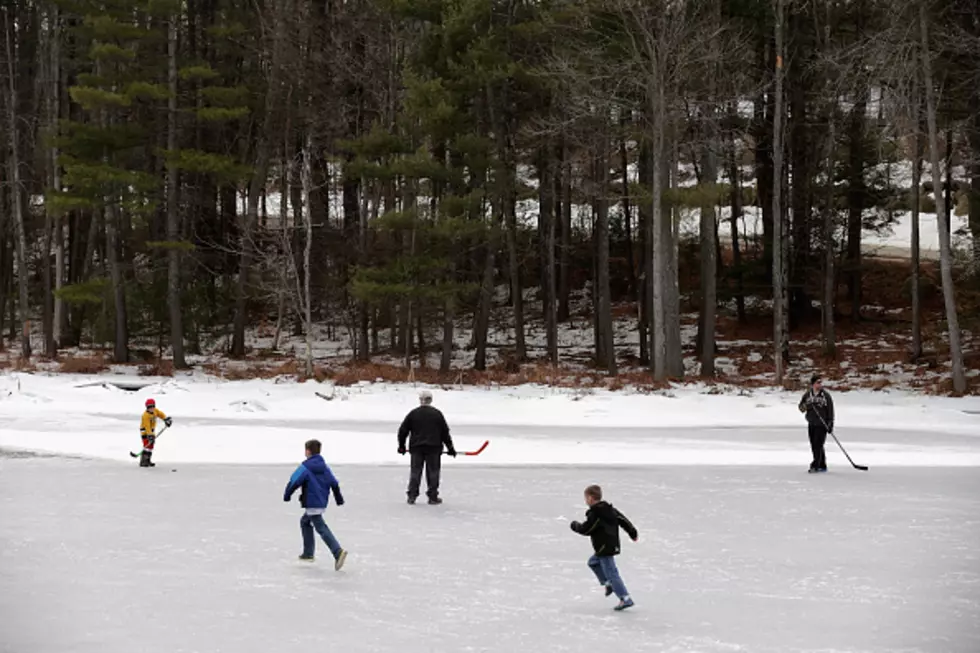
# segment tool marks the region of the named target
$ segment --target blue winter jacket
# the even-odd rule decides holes
[[[289,502],[296,489],[301,489],[300,502],[303,508],[322,509],[327,507],[331,490],[338,505],[344,505],[344,500],[339,487],[339,483],[320,455],[315,455],[308,458],[294,471],[284,491],[284,501]]]

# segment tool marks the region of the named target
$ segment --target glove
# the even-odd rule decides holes
[[[456,450],[453,448],[448,448],[447,450],[447,454],[452,457],[454,458],[458,455],[457,454]]]
[[[578,521],[571,521],[570,526],[571,530],[575,532],[579,532],[581,525]]]
[[[834,421],[833,423],[832,421],[828,423],[828,432],[831,432],[831,434],[834,430]]]
[[[406,448],[403,446],[399,446],[398,451],[399,454],[404,455],[406,454]]]
[[[166,426],[168,427],[172,426],[173,420],[171,417],[167,417],[164,421]]]

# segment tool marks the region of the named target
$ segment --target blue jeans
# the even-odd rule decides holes
[[[313,532],[315,530],[321,537],[331,552],[335,560],[342,550],[340,545],[323,519],[322,515],[308,515],[304,514],[300,521],[301,530],[303,541],[303,557],[313,557],[315,550],[315,540]]]
[[[618,570],[614,556],[599,556],[593,555],[588,559],[588,564],[602,586],[610,586],[618,598],[623,599],[628,596],[628,592]]]

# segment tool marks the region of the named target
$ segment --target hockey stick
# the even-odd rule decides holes
[[[869,467],[856,464],[851,458],[840,442],[836,437],[836,436],[830,429],[823,417],[818,412],[814,410],[821,422],[827,431],[835,441],[847,459],[855,469],[863,471],[868,471]]]
[[[482,453],[486,449],[489,444],[489,440],[486,440],[479,448],[473,451],[467,451],[459,452],[457,453],[466,456],[476,456]],[[444,450],[443,454],[448,454]]]
[[[464,455],[469,456],[477,456],[485,450],[489,444],[489,440],[486,440],[479,448],[473,451],[463,452]]]
[[[155,439],[160,437],[169,427],[165,425],[160,431],[160,432],[155,435]],[[134,458],[138,458],[140,455],[140,453],[137,453],[129,452],[130,456]]]

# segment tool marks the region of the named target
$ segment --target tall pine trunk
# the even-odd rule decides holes
[[[927,0],[920,0],[919,11],[921,58],[925,91],[929,146],[940,243],[940,265],[952,369],[953,391],[960,395],[966,391],[966,381],[952,270],[952,254],[950,244],[950,226],[946,211],[946,201],[940,185],[942,178],[940,164],[939,137],[937,124],[935,90],[933,86],[932,59],[930,48],[927,9]]]
[[[827,118],[828,130],[826,147],[825,166],[826,182],[827,186],[822,235],[824,255],[823,276],[822,320],[823,353],[826,357],[836,358],[836,342],[834,313],[836,296],[835,251],[835,158],[836,133],[833,107],[829,107]]]
[[[703,166],[703,178],[707,185],[709,199],[702,203],[700,223],[700,278],[701,312],[699,323],[699,344],[701,368],[700,372],[703,377],[715,377],[715,354],[716,348],[715,333],[717,317],[717,284],[716,211],[717,166],[716,141],[710,136]]]
[[[922,346],[921,323],[922,319],[921,304],[921,274],[920,223],[922,161],[924,149],[920,117],[921,105],[917,95],[916,104],[916,122],[915,147],[912,175],[912,206],[910,251],[911,267],[912,336],[911,357],[912,362],[918,361],[922,354]]]
[[[600,343],[597,359],[610,375],[617,375],[617,367],[611,311],[610,264],[609,201],[608,197],[610,174],[610,167],[608,158],[609,140],[603,137],[597,159],[598,168],[595,175],[597,183],[596,212],[597,271],[596,278],[597,284],[598,310],[597,319]]]
[[[12,8],[4,8],[8,93],[6,104],[7,108],[7,132],[10,149],[8,159],[11,202],[15,235],[18,289],[18,315],[21,325],[21,357],[28,360],[32,355],[30,333],[31,329],[28,285],[29,277],[27,266],[24,202],[24,194],[21,186],[18,119],[17,112],[17,90],[15,78],[15,63],[18,58],[17,46],[10,42],[20,28],[10,24],[10,13]]]
[[[170,337],[173,354],[173,366],[177,369],[187,368],[184,350],[184,339],[181,296],[181,254],[178,244],[180,237],[180,220],[178,202],[178,173],[175,156],[178,147],[177,98],[177,46],[179,15],[175,13],[171,18],[168,28],[168,83],[169,87],[168,110],[168,128],[167,147],[171,156],[167,165],[167,200],[168,280],[167,288],[170,323]]]
[[[128,328],[128,317],[125,287],[120,259],[119,222],[119,217],[116,204],[119,199],[114,195],[109,198],[105,211],[106,257],[109,269],[114,301],[114,318],[115,331],[113,361],[118,364],[127,363],[129,359],[128,342],[129,337]]]
[[[45,357],[54,358],[57,353],[57,342],[55,336],[54,311],[54,301],[51,251],[53,243],[53,233],[57,218],[46,200],[44,230],[42,240],[41,265],[43,290],[42,299],[42,327]],[[39,55],[44,82],[48,89],[46,97],[46,126],[49,138],[54,141],[58,126],[58,75],[55,70],[59,63],[57,55],[58,51],[55,41],[58,37],[56,27],[58,20],[56,7],[46,16],[48,24],[41,42],[48,56]],[[57,189],[60,185],[60,180],[57,147],[53,142],[51,146],[46,152],[46,166],[47,180],[51,189]]]
[[[304,140],[302,155],[301,177],[304,235],[303,264],[303,282],[301,298],[303,312],[305,353],[304,360],[304,370],[307,378],[312,378],[314,374],[313,359],[313,337],[312,294],[311,283],[312,275],[313,219],[311,202],[312,186],[312,176],[313,140],[312,127],[308,126]],[[311,98],[307,105],[313,104]]]
[[[555,224],[556,220],[555,209],[556,205],[555,196],[554,162],[552,156],[552,148],[545,146],[540,154],[539,172],[540,228],[541,245],[540,250],[542,274],[542,290],[543,314],[546,333],[547,355],[550,362],[556,364],[558,360],[555,284]]]
[[[650,239],[652,232],[652,215],[651,204],[646,202],[638,202],[640,250],[641,254],[640,260],[642,266],[639,285],[639,318],[640,360],[641,365],[652,366],[650,355],[650,326],[652,294],[652,243]],[[641,188],[646,188],[652,177],[652,150],[648,139],[643,139],[640,144],[638,167],[638,176]]]
[[[783,353],[785,338],[783,315],[785,298],[784,275],[784,224],[782,202],[783,158],[783,125],[784,51],[784,0],[777,0],[775,25],[776,59],[775,73],[773,133],[773,190],[772,194],[773,234],[773,294],[775,383],[782,384],[784,373],[784,364]]]
[[[559,251],[559,269],[557,322],[566,322],[570,316],[571,272],[571,256],[572,236],[571,231],[572,219],[572,168],[569,155],[569,150],[563,137],[561,148],[561,161],[559,169],[561,193],[561,221]]]
[[[652,160],[651,173],[652,203],[652,218],[648,225],[648,246],[652,246],[648,265],[650,293],[649,310],[650,315],[648,322],[651,327],[651,341],[650,354],[654,380],[665,381],[668,375],[667,362],[667,330],[665,298],[668,268],[668,249],[672,232],[669,216],[665,217],[663,207],[663,186],[665,171],[665,112],[662,80],[655,77],[648,82],[647,91],[650,96],[652,127]]]

